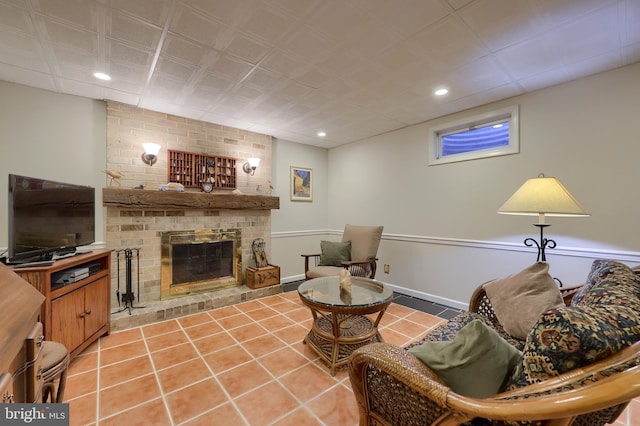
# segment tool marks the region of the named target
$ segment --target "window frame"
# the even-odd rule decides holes
[[[438,165],[506,155],[516,154],[520,152],[519,133],[519,105],[511,106],[494,110],[484,113],[472,115],[456,120],[444,123],[429,129],[429,140],[428,142],[429,152],[428,165]],[[472,151],[444,156],[442,154],[442,148],[441,137],[463,131],[471,130],[475,127],[481,127],[500,121],[509,121],[509,143],[503,146]]]

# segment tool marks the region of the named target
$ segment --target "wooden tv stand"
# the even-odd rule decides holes
[[[55,261],[53,265],[18,268],[14,268],[14,272],[32,285],[46,297],[41,309],[41,321],[43,325],[45,340],[60,342],[66,346],[72,359],[100,337],[110,332],[110,284],[111,250],[94,250],[90,252]],[[74,282],[56,286],[53,279],[63,272],[76,268],[89,266],[94,265],[91,275]]]

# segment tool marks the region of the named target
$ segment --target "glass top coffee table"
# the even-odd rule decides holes
[[[324,360],[329,364],[331,375],[335,375],[336,368],[348,362],[349,357],[354,350],[369,343],[383,341],[378,329],[378,325],[386,309],[393,299],[393,291],[381,282],[365,278],[351,277],[351,285],[349,290],[341,289],[338,276],[311,279],[301,284],[297,289],[302,302],[309,307],[313,316],[313,326],[303,341]],[[365,315],[378,313],[373,321]]]

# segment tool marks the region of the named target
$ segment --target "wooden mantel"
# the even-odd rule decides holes
[[[279,197],[258,195],[185,192],[162,191],[157,190],[127,189],[107,187],[103,189],[103,206],[108,207],[142,209],[173,210],[198,209],[209,210],[235,209],[264,210],[279,209]]]

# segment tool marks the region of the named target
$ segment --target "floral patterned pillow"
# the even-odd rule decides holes
[[[592,264],[591,270],[582,288],[576,293],[572,299],[571,305],[580,305],[585,295],[596,284],[606,277],[612,274],[625,274],[631,271],[629,267],[619,262],[608,259],[597,259]]]
[[[640,304],[640,277],[623,264],[610,261],[597,262],[590,275],[591,282],[577,304],[566,307],[548,310],[540,317],[528,336],[523,352],[522,362],[516,368],[507,387],[511,389],[539,382],[546,379],[601,360],[640,340],[640,312],[636,309]]]

